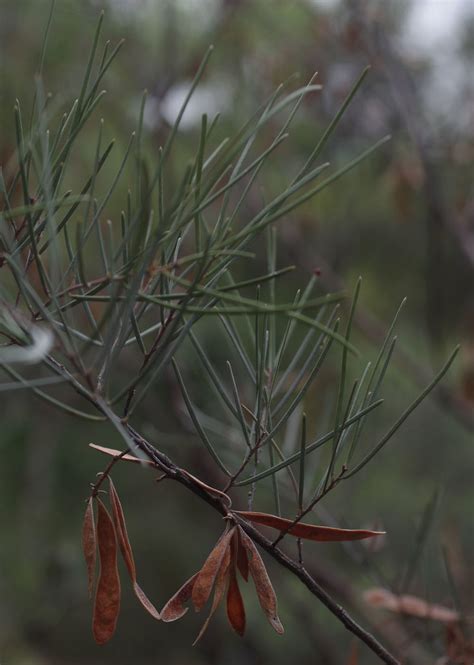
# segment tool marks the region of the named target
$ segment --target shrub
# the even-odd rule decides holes
[[[256,545],[298,578],[339,620],[387,664],[399,662],[340,606],[304,568],[302,540],[351,540],[380,536],[377,531],[319,526],[303,522],[317,504],[340,484],[354,478],[391,439],[406,419],[448,371],[458,349],[423,391],[372,446],[363,443],[366,421],[382,407],[381,388],[397,340],[393,335],[400,307],[375,360],[356,377],[349,361],[357,352],[352,340],[352,323],[362,281],[357,282],[348,308],[343,293],[319,294],[316,272],[289,303],[277,296],[278,284],[293,267],[278,267],[276,223],[370,156],[387,137],[336,171],[318,160],[324,147],[366,75],[364,71],[331,123],[285,188],[250,217],[244,204],[255,190],[262,167],[278,163],[278,151],[303,100],[321,87],[313,82],[291,91],[283,84],[234,135],[215,141],[219,119],[203,115],[199,143],[174,188],[167,173],[183,113],[205,70],[212,48],[199,66],[183,106],[151,165],[143,121],[146,102],[144,94],[137,125],[107,189],[101,193],[98,180],[114,149],[114,142],[104,142],[101,120],[91,170],[82,184],[69,174],[87,122],[92,122],[103,96],[102,81],[122,45],[99,47],[103,18],[101,14],[77,99],[60,116],[56,101],[44,93],[40,65],[32,111],[25,115],[18,100],[15,105],[16,152],[0,177],[3,198],[0,226],[2,369],[14,382],[7,387],[27,386],[41,399],[77,418],[110,423],[123,441],[122,451],[93,444],[93,448],[112,458],[91,488],[82,532],[91,593],[95,591],[93,631],[98,644],[113,637],[120,606],[120,581],[117,570],[118,551],[122,553],[137,599],[156,620],[172,621],[184,615],[186,600],[201,610],[214,590],[211,616],[225,593],[230,624],[241,635],[245,629],[245,612],[236,576],[252,577],[262,609],[277,633],[284,632],[277,614],[275,593]],[[157,470],[161,477],[178,482],[226,519],[226,529],[201,569],[158,611],[140,588],[121,503],[110,476],[115,465],[128,463]],[[156,445],[137,429],[136,420],[142,404],[171,368],[199,442],[215,464],[214,478],[202,481],[174,462],[172,445]],[[331,352],[339,364],[331,427],[312,442],[308,436],[303,403]],[[192,394],[181,357],[192,353],[215,396],[215,403],[239,432],[238,443],[230,442]],[[233,360],[219,367],[202,341],[205,320],[211,320]],[[271,514],[256,511],[256,489],[268,478],[274,509]],[[292,454],[282,448],[285,425],[299,417],[299,444]],[[121,179],[125,172],[133,179],[119,218],[107,219],[109,207],[122,194]],[[255,151],[256,140],[271,121],[279,120],[281,126],[263,151]],[[264,236],[266,270],[258,272],[262,261],[252,250],[258,237]],[[296,538],[297,552],[293,559],[279,548],[282,539]],[[110,513],[100,495],[106,480],[109,484]],[[254,524],[274,529],[276,536],[270,541]],[[317,472],[309,464],[316,449],[320,454]],[[247,511],[232,509],[247,496]],[[299,339],[298,351],[290,356],[291,340]],[[96,555],[100,558],[100,574],[95,582]],[[56,383],[62,384],[60,397],[53,391]]]

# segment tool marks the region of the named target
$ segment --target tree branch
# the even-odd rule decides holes
[[[224,517],[231,514],[234,521],[239,524],[251,539],[258,544],[276,561],[296,576],[314,596],[318,598],[335,617],[352,633],[356,636],[384,662],[390,665],[400,665],[400,661],[388,652],[385,648],[373,635],[358,624],[342,606],[338,604],[324,588],[297,562],[289,557],[248,522],[228,510],[228,507],[220,497],[211,493],[191,476],[177,466],[165,455],[159,451],[138,433],[135,429],[128,425],[127,430],[137,447],[159,466],[162,471],[171,479],[177,481],[204,501]]]
[[[111,421],[115,420],[119,421],[133,442],[168,478],[176,481],[204,501],[224,517],[231,516],[234,521],[239,524],[251,539],[258,544],[276,561],[295,575],[307,588],[349,631],[360,639],[374,653],[385,663],[389,665],[400,665],[400,661],[387,651],[383,645],[369,632],[359,625],[343,607],[337,603],[327,591],[315,580],[301,564],[289,557],[247,521],[229,511],[229,506],[224,499],[221,492],[214,493],[212,490],[172,462],[170,458],[156,448],[143,437],[127,422],[122,421],[114,414],[112,419],[112,410],[105,404],[100,396],[91,395],[69,374],[68,370],[58,363],[50,363],[57,372],[64,376],[69,378],[72,387],[84,397]],[[131,454],[135,453],[132,447],[128,447]]]

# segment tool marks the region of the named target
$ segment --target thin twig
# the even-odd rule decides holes
[[[174,464],[170,458],[156,448],[143,437],[127,422],[121,421],[127,433],[131,438],[135,446],[157,465],[168,478],[178,482],[209,505],[225,518],[232,514],[232,519],[243,528],[247,535],[264,549],[276,561],[295,575],[308,589],[311,593],[323,603],[326,607],[346,628],[363,642],[385,663],[389,665],[400,665],[400,661],[387,651],[371,633],[358,624],[344,608],[338,604],[326,590],[296,561],[292,559],[279,549],[248,522],[233,513],[229,513],[229,503],[218,494],[208,490],[205,484],[199,481],[191,475]],[[99,395],[91,395],[62,365],[50,359],[50,364],[62,375],[68,377],[72,386],[104,415],[112,421],[112,411]],[[131,447],[129,452],[136,452]],[[113,414],[116,419],[121,420]]]
[[[346,628],[363,642],[385,663],[389,665],[400,665],[400,661],[387,651],[383,645],[368,631],[358,624],[343,607],[339,605],[325,589],[296,561],[292,559],[279,549],[248,522],[232,512],[232,517],[243,529],[252,540],[258,544],[276,561],[291,572],[307,587],[309,591],[323,603],[326,607]],[[169,477],[178,482],[207,503],[224,517],[229,515],[228,508],[225,502],[218,496],[208,491],[203,483],[197,482],[195,478],[175,465],[169,458],[159,451],[130,426],[126,425],[128,432],[139,449],[160,466]]]

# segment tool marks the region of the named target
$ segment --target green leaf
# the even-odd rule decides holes
[[[176,361],[172,358],[173,367],[180,386],[183,397],[192,421],[201,440],[218,466],[229,478],[231,475],[229,471],[223,463],[199,422],[191,401],[187,391]]]
[[[445,364],[439,372],[428,385],[407,408],[377,444],[373,448],[357,465],[344,475],[344,480],[353,476],[361,470],[386,444],[393,436],[409,416],[426,397],[438,384],[449,369],[459,351],[460,346],[457,346],[452,353]]]

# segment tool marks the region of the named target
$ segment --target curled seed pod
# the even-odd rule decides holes
[[[165,622],[171,622],[177,620],[186,614],[189,609],[183,605],[190,600],[195,581],[198,575],[198,572],[184,583],[180,589],[171,597],[162,609],[160,614],[161,616],[161,620]]]
[[[133,587],[135,595],[140,602],[143,607],[153,618],[157,620],[161,620],[161,616],[159,612],[143,591],[136,581],[133,583]]]

